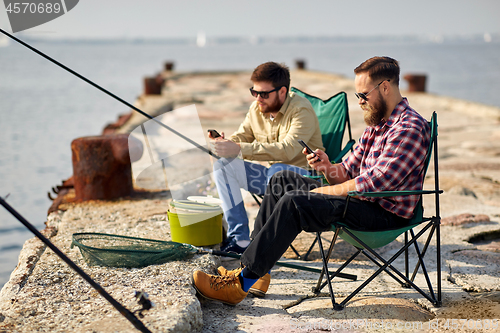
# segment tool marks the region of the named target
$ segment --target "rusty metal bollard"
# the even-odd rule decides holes
[[[165,71],[173,71],[174,67],[174,62],[169,61],[165,63]]]
[[[74,187],[77,201],[95,200],[110,200],[129,195],[133,192],[133,188],[131,170],[131,161],[129,151],[129,134],[120,134],[116,135],[96,136],[77,138],[71,143],[72,155]],[[131,141],[131,151],[135,161],[142,156],[142,144],[138,141],[134,145],[134,141]]]
[[[408,81],[409,85],[408,91],[411,92],[425,92],[426,90],[426,75],[424,74],[408,74],[404,76],[404,80]]]
[[[163,85],[165,81],[163,77],[159,74],[157,76],[153,77],[148,77],[144,78],[144,94],[147,95],[161,95]]]
[[[304,70],[306,66],[305,64],[305,60],[304,60],[298,59],[300,60],[296,60],[296,65],[297,69],[302,70]]]

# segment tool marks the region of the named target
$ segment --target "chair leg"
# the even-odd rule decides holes
[[[290,247],[295,254],[298,258],[299,259],[301,259],[301,256],[292,244],[290,244]]]
[[[419,239],[431,226],[430,223],[420,231],[417,236],[412,238],[408,243],[388,260],[384,259],[372,249],[369,247],[362,241],[348,230],[343,230],[351,237],[360,244],[369,252],[373,255],[379,260],[383,262],[384,264],[362,284],[339,304],[341,306],[345,306],[346,303],[358,293],[376,277],[383,271],[388,272],[386,268],[391,268],[400,278],[404,280],[412,286],[418,292],[432,303],[436,304],[440,302],[437,302],[434,294],[429,295],[407,278],[400,272],[390,265],[391,263],[399,257],[405,250]]]
[[[408,248],[405,252],[405,274],[408,279],[409,277],[409,255]],[[408,241],[408,232],[407,230],[404,234],[405,241],[405,245],[407,245]]]
[[[340,231],[336,230],[329,247],[328,254],[326,258],[326,262],[328,265],[329,260],[339,232]],[[329,273],[326,274],[330,274],[327,268],[323,267],[322,271],[318,280],[316,288],[313,289],[313,292],[317,292],[322,289],[318,289],[323,279],[323,277],[325,273],[325,271]],[[322,245],[320,240],[320,254],[324,252],[323,251]],[[320,238],[320,232],[317,232],[317,236],[315,240],[315,243],[318,238]],[[322,260],[325,256],[322,254]]]
[[[440,226],[439,207],[437,210],[438,215],[437,220],[437,222],[435,222],[436,230],[436,239],[437,261],[437,301],[435,305],[438,307],[442,306],[441,282],[441,257],[440,236]]]
[[[405,287],[410,288],[410,285],[402,281],[391,272],[387,270],[384,271],[402,286]],[[364,251],[361,251],[366,257],[374,263],[380,268],[384,266],[385,265],[380,264],[377,260],[368,253]],[[388,265],[386,266],[392,269],[392,270],[396,270],[392,265]],[[385,263],[385,262],[383,259],[382,261]]]
[[[261,203],[257,198],[256,194],[252,193],[251,194],[252,196],[255,201],[258,205],[260,208],[261,204]]]
[[[435,230],[435,228],[434,226],[431,230],[426,242],[422,251],[422,258],[424,257],[429,245]],[[420,267],[420,260],[419,260],[416,265],[411,278],[410,280],[413,282],[418,272],[418,270]]]
[[[432,286],[425,264],[423,260],[423,256],[420,251],[418,245],[418,244],[415,240],[414,244],[415,250],[416,250],[419,261],[421,264],[422,270],[428,286],[429,291],[433,298],[436,299]],[[414,238],[415,237],[412,229],[410,232],[412,237]],[[433,233],[431,228],[431,234]]]
[[[328,280],[329,291],[332,303],[333,309],[337,311],[342,310],[345,308],[339,304],[335,302],[335,299],[331,283],[330,275],[328,271],[327,260],[325,256],[324,250],[322,246],[322,243],[319,232],[317,232],[318,245],[319,245],[322,258],[323,266],[323,271],[326,272],[327,282]]]
[[[345,274],[340,272],[347,266],[363,251],[361,249],[357,249],[359,250],[354,254],[338,268],[335,272],[330,274],[330,278],[332,279],[336,277],[344,278],[349,280],[349,276],[345,276]],[[319,281],[317,287],[313,289],[313,292],[317,293],[323,289],[326,286],[327,282],[323,282],[319,287]],[[350,280],[356,281],[358,276],[353,276],[356,277],[356,278]]]
[[[317,237],[316,237],[306,253],[303,258],[300,258],[305,261],[306,261],[313,248],[317,241]]]

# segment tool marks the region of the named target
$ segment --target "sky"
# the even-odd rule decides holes
[[[431,36],[485,34],[500,34],[500,0],[494,0],[359,0],[355,1],[255,0],[251,1],[221,0],[174,1],[168,0],[80,0],[76,7],[64,15],[52,21],[24,32],[34,37],[57,38],[175,38],[195,37],[201,30],[209,37],[254,36],[337,36],[424,35]],[[4,5],[0,3],[0,27],[11,31]]]

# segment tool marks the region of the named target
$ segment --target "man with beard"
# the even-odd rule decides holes
[[[304,141],[313,149],[324,149],[318,120],[315,112],[308,100],[289,91],[290,85],[290,73],[286,66],[273,62],[268,62],[258,66],[253,72],[251,78],[254,86],[249,90],[255,100],[250,107],[245,119],[236,132],[225,140],[223,132],[220,138],[213,138],[210,133],[208,138],[215,139],[212,143],[214,152],[222,158],[214,164],[214,173],[217,189],[221,199],[225,218],[228,224],[227,237],[220,249],[229,252],[242,253],[250,242],[248,220],[241,193],[240,188],[259,195],[264,195],[269,180],[274,173],[281,170],[291,170],[302,175],[310,174],[306,169],[307,161],[301,152],[302,148],[298,142],[299,139]],[[244,159],[270,163],[270,167],[241,160],[238,156]]]
[[[270,270],[299,233],[303,230],[308,232],[325,231],[330,229],[331,224],[342,220],[348,191],[369,192],[399,190],[422,190],[423,176],[422,170],[430,140],[430,129],[426,120],[410,107],[406,98],[402,97],[399,90],[399,65],[397,61],[388,57],[374,57],[364,62],[355,69],[355,88],[367,127],[353,153],[340,164],[331,164],[325,153],[319,150],[307,156],[308,163],[317,171],[323,172],[330,185],[324,186],[317,182],[288,171],[277,172],[270,181],[256,220],[251,243],[241,257],[242,267],[228,272],[222,266],[218,269],[220,276],[206,274],[196,270],[193,275],[194,287],[204,297],[235,305],[245,298],[250,288],[267,291],[270,279]],[[344,224],[356,230],[383,230],[402,227],[408,224],[419,199],[418,195],[386,198],[352,198],[348,204]]]

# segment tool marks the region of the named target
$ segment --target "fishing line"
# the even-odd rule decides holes
[[[147,118],[154,121],[158,124],[163,127],[187,141],[196,147],[207,153],[217,159],[220,159],[220,157],[216,155],[209,150],[177,131],[170,127],[164,124],[150,115],[141,110],[104,88],[56,60],[35,48],[12,35],[0,28],[0,32],[17,42],[62,68],[86,82],[110,96],[134,110]]]
[[[65,262],[77,273],[84,279],[103,297],[109,302],[141,332],[152,333],[134,314],[117,301],[87,274],[78,266],[61,251],[49,240],[42,234],[30,223],[22,216],[9,204],[0,196],[0,204],[33,233],[38,238],[53,251],[58,256]]]

